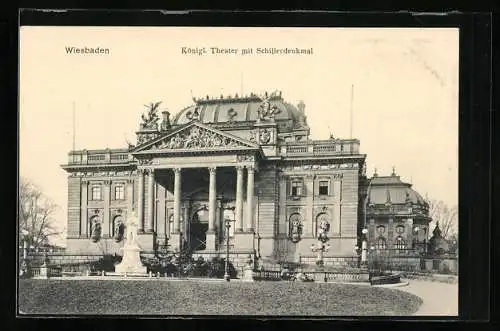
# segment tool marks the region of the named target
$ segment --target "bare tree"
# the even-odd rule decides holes
[[[429,215],[432,219],[432,221],[429,225],[430,232],[431,234],[438,221],[440,230],[441,228],[441,233],[444,239],[450,240],[458,235],[458,209],[457,205],[450,207],[442,201],[434,200],[428,200],[429,208]]]
[[[48,243],[50,237],[55,237],[62,234],[62,231],[57,228],[53,217],[58,207],[51,199],[44,195],[42,191],[32,182],[25,178],[21,178],[19,189],[19,199],[18,214],[19,230],[18,241],[26,240],[29,247],[37,248]]]

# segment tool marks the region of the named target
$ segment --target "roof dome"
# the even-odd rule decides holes
[[[253,93],[247,96],[238,96],[237,94],[233,97],[229,96],[225,97],[221,95],[219,98],[211,98],[207,96],[205,99],[198,99],[192,98],[195,104],[185,108],[175,115],[173,119],[173,125],[180,125],[185,124],[193,120],[193,113],[199,121],[206,124],[212,124],[256,121],[259,116],[258,109],[267,96],[271,106],[275,106],[279,111],[276,113],[274,118],[276,122],[291,122],[292,126],[300,122],[305,124],[305,117],[303,103],[300,103],[300,110],[293,105],[287,102],[281,97],[281,93],[261,97]]]
[[[428,208],[428,204],[420,194],[412,188],[412,184],[401,181],[400,177],[394,173],[389,176],[379,176],[375,174],[370,180],[368,191],[368,203],[376,205],[383,204],[406,204],[417,205]]]

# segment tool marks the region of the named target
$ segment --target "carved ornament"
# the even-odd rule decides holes
[[[263,144],[267,144],[270,142],[271,138],[271,134],[270,130],[266,129],[262,129],[264,130],[260,131],[259,138],[260,143]]]
[[[139,159],[138,161],[139,165],[151,165],[153,163],[152,159]]]
[[[144,106],[148,108],[148,112],[147,115],[143,114],[141,116],[142,121],[141,126],[140,124],[141,129],[157,129],[158,126],[157,123],[159,119],[158,113],[158,109],[162,101],[161,101],[154,103],[152,102],[148,105]]]
[[[299,213],[294,213],[290,216],[289,221],[289,237],[292,242],[295,243],[299,242],[301,240],[301,236],[303,227],[303,222],[302,217]]]
[[[237,161],[240,162],[253,162],[255,161],[255,157],[252,155],[238,155],[237,157]]]
[[[236,147],[242,145],[235,140],[199,127],[194,126],[187,130],[180,132],[157,144],[157,147],[161,149],[175,149],[204,148],[227,147]]]
[[[259,121],[274,121],[275,115],[281,112],[281,111],[276,105],[272,105],[270,101],[270,96],[269,97],[266,92],[266,94],[263,99],[261,104],[259,105],[258,112],[258,117]]]

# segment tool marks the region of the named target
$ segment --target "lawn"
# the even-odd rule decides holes
[[[364,286],[324,283],[278,282],[256,282],[252,283],[238,282],[206,282],[154,280],[38,280],[20,280],[19,287],[19,312],[27,314],[66,314],[165,315],[273,315],[332,316],[376,315],[395,316],[412,315],[422,303],[421,299],[414,295],[394,289]]]

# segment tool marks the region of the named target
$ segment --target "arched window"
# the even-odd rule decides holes
[[[403,234],[405,231],[405,229],[403,225],[398,225],[396,228],[396,232],[399,234]]]
[[[396,238],[395,243],[395,248],[397,249],[401,249],[401,250],[406,248],[406,244],[404,239],[400,236]]]
[[[316,238],[317,236],[318,238],[321,233],[327,234],[329,232],[330,228],[330,218],[328,214],[326,213],[320,213],[316,218]]]
[[[385,227],[383,225],[379,225],[378,227],[377,225],[377,231],[381,236],[384,232],[385,234]]]
[[[92,238],[94,242],[99,240],[101,235],[101,222],[99,216],[94,216],[90,219],[89,226],[89,237],[91,237]]]
[[[124,224],[123,219],[121,215],[117,215],[119,216],[114,217],[113,222],[113,226],[112,230],[113,232],[112,234],[116,241],[119,242],[123,238],[124,232]]]
[[[302,233],[302,225],[303,227],[302,216],[298,213],[293,213],[289,218],[289,236],[292,240],[292,241],[296,242],[300,240],[300,236]]]
[[[380,236],[377,240],[376,244],[376,248],[379,249],[386,249],[386,242],[385,238],[381,237]]]

